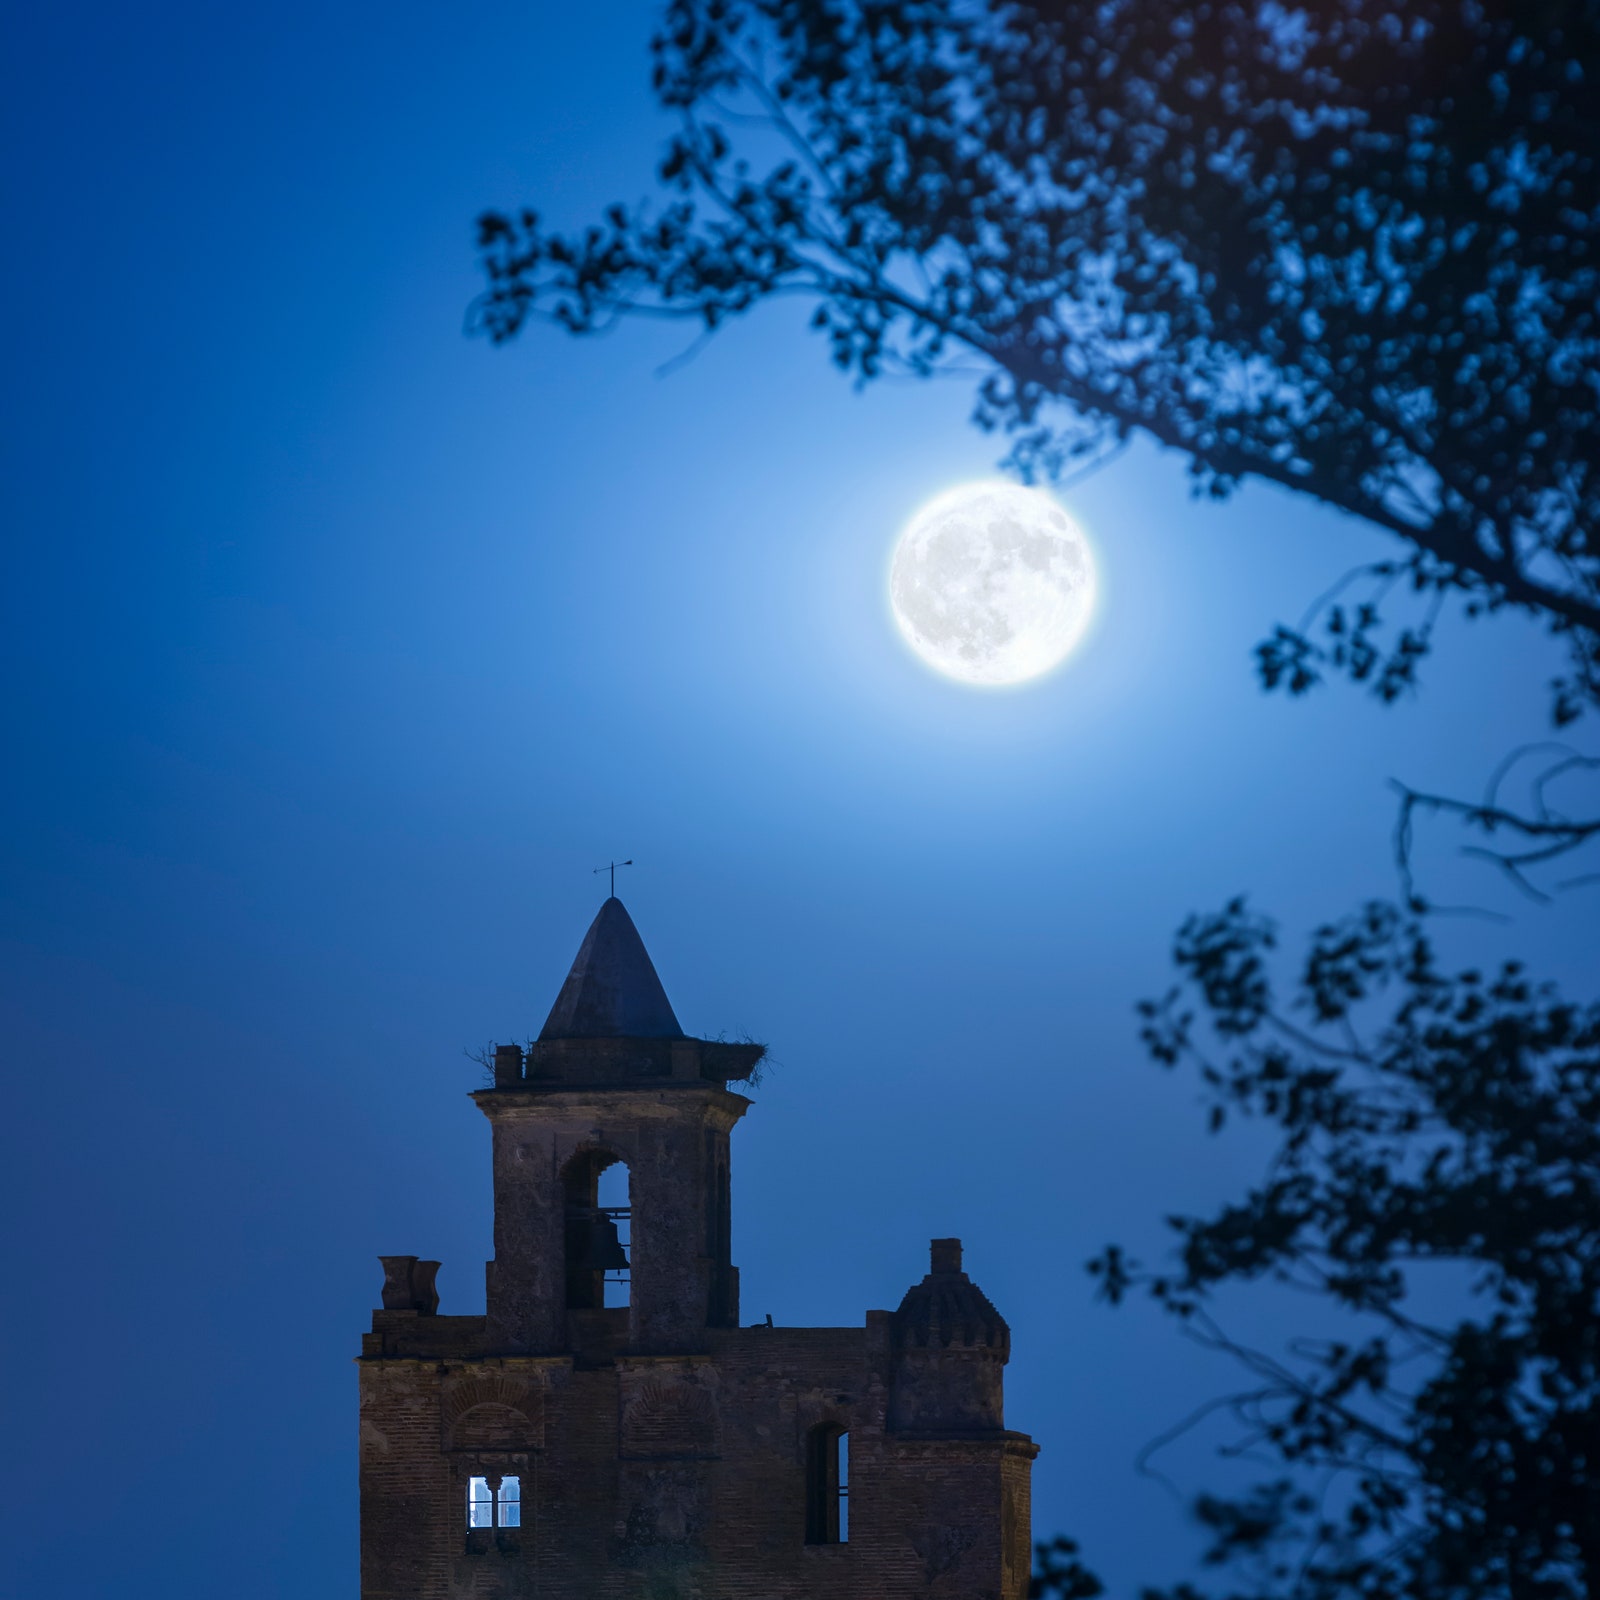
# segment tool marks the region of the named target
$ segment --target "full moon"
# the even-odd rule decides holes
[[[890,599],[899,629],[917,654],[939,671],[969,684],[996,686],[1020,683],[1053,669],[1069,654],[1085,632],[1092,612],[1096,585],[1092,553],[1083,531],[1051,495],[1000,480],[962,485],[934,498],[916,513],[896,544],[889,575]]]

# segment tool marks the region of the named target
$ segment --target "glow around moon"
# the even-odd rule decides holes
[[[1057,666],[1083,637],[1093,610],[1097,582],[1092,553],[1083,531],[1051,495],[1002,481],[965,484],[936,497],[917,512],[897,542],[890,568],[889,593],[897,624],[909,644],[931,667],[966,683],[991,686],[1016,684],[1038,676]]]

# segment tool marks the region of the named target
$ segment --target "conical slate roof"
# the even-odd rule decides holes
[[[589,929],[539,1037],[541,1041],[590,1038],[680,1038],[684,1036],[645,947],[623,903],[614,896],[605,901]]]

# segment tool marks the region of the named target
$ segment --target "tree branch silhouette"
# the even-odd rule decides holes
[[[1600,760],[1561,744],[1541,743],[1519,747],[1504,760],[1491,777],[1483,800],[1475,803],[1450,796],[1416,790],[1397,782],[1392,785],[1400,797],[1395,833],[1395,856],[1407,905],[1416,912],[1427,911],[1429,904],[1416,888],[1413,865],[1414,819],[1420,813],[1442,813],[1459,818],[1467,828],[1489,838],[1506,835],[1517,842],[1511,847],[1465,846],[1460,853],[1493,863],[1527,897],[1542,904],[1552,897],[1532,874],[1555,862],[1564,861],[1600,836],[1600,815],[1569,816],[1555,807],[1548,796],[1552,785],[1575,774],[1600,772]],[[1531,780],[1528,806],[1519,809],[1502,802],[1499,795],[1511,772],[1528,757],[1543,753],[1547,759]],[[1600,881],[1600,873],[1588,872],[1561,879],[1553,887],[1565,889]]]
[[[1174,946],[1181,983],[1140,1008],[1145,1045],[1160,1065],[1192,1067],[1205,1090],[1213,1133],[1241,1116],[1273,1130],[1275,1147],[1261,1181],[1208,1217],[1174,1216],[1175,1258],[1169,1270],[1147,1271],[1111,1245],[1089,1267],[1113,1305],[1141,1292],[1177,1319],[1188,1336],[1240,1364],[1252,1387],[1223,1400],[1242,1428],[1231,1452],[1272,1462],[1279,1475],[1238,1500],[1203,1496],[1196,1512],[1216,1537],[1207,1561],[1247,1565],[1256,1597],[1540,1595],[1541,1600],[1578,1600],[1600,1586],[1600,1007],[1572,1004],[1510,964],[1494,975],[1440,972],[1418,922],[1380,903],[1316,930],[1298,976],[1280,999],[1274,926],[1237,899],[1218,913],[1189,919]],[[1337,1306],[1348,1335],[1295,1341],[1277,1356],[1226,1334],[1213,1310],[1219,1293],[1249,1285],[1301,1289],[1324,1313]],[[1350,1052],[1345,1023],[1359,1013],[1366,1047]],[[1422,1319],[1410,1307],[1425,1283],[1435,1312]],[[1305,1037],[1332,1033],[1332,1050],[1310,1049]],[[1457,1286],[1441,1299],[1441,1272]]]
[[[1388,605],[1405,593],[1419,620],[1389,629],[1376,600],[1277,631],[1257,652],[1264,684],[1299,694],[1336,669],[1393,698],[1412,684],[1443,602],[1453,596],[1470,616],[1512,607],[1536,615],[1568,648],[1569,668],[1553,685],[1552,714],[1563,723],[1600,698],[1600,479],[1595,387],[1600,378],[1600,208],[1596,194],[1600,17],[1591,3],[1519,8],[1421,0],[1403,11],[1343,0],[1292,10],[1240,0],[1202,11],[1169,3],[965,3],[955,0],[672,0],[654,43],[656,95],[681,121],[659,171],[670,201],[609,209],[602,221],[571,235],[546,229],[534,211],[485,214],[478,234],[487,283],[471,325],[501,343],[538,315],[583,335],[635,314],[685,316],[709,331],[779,294],[808,296],[835,363],[865,384],[893,369],[934,377],[958,348],[983,362],[974,418],[1011,436],[1010,463],[1026,477],[1055,477],[1136,434],[1184,455],[1200,492],[1222,498],[1251,478],[1342,510],[1389,533],[1405,548],[1381,574]]]

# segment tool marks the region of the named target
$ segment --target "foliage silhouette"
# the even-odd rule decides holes
[[[1058,1537],[1050,1541],[1037,1544],[1035,1548],[1036,1564],[1029,1590],[1030,1600],[1039,1600],[1043,1597],[1054,1597],[1058,1600],[1092,1600],[1104,1592],[1104,1586],[1097,1576],[1087,1570],[1078,1558],[1078,1547],[1075,1541],[1064,1537]]]
[[[978,371],[977,422],[1007,431],[1016,468],[1057,478],[1105,459],[1137,432],[1184,454],[1202,492],[1221,497],[1253,477],[1359,516],[1396,537],[1397,555],[1351,575],[1298,626],[1281,626],[1256,652],[1263,683],[1299,694],[1336,669],[1391,700],[1413,683],[1442,606],[1455,596],[1470,615],[1512,606],[1535,614],[1569,645],[1569,667],[1553,683],[1554,718],[1564,723],[1600,698],[1600,472],[1600,279],[1596,152],[1600,147],[1600,4],[1329,0],[1297,8],[1260,0],[994,0],[672,0],[654,45],[656,95],[681,121],[659,173],[674,197],[663,205],[616,206],[575,235],[548,231],[533,211],[485,214],[479,236],[489,286],[474,308],[475,327],[503,342],[536,317],[585,335],[633,314],[685,317],[708,333],[765,299],[807,295],[837,364],[866,383],[886,372]],[[1402,622],[1387,627],[1383,608],[1407,596]]]
[[[1168,1219],[1178,1238],[1174,1270],[1146,1273],[1112,1245],[1090,1267],[1113,1304],[1140,1289],[1176,1318],[1189,1338],[1238,1360],[1249,1379],[1226,1403],[1242,1429],[1235,1447],[1282,1469],[1242,1501],[1205,1496],[1197,1509],[1213,1535],[1209,1564],[1243,1562],[1252,1580],[1231,1594],[1370,1597],[1511,1595],[1570,1600],[1600,1591],[1600,1006],[1572,1005],[1510,964],[1494,975],[1440,973],[1420,924],[1382,903],[1318,930],[1285,1000],[1271,968],[1275,928],[1237,899],[1218,914],[1190,918],[1174,946],[1181,984],[1142,1008],[1144,1041],[1157,1062],[1198,1071],[1214,1132],[1238,1116],[1270,1126],[1275,1147],[1262,1181],[1211,1216]],[[1238,1343],[1225,1329],[1217,1292],[1262,1281],[1306,1291],[1337,1330],[1275,1357]]]

